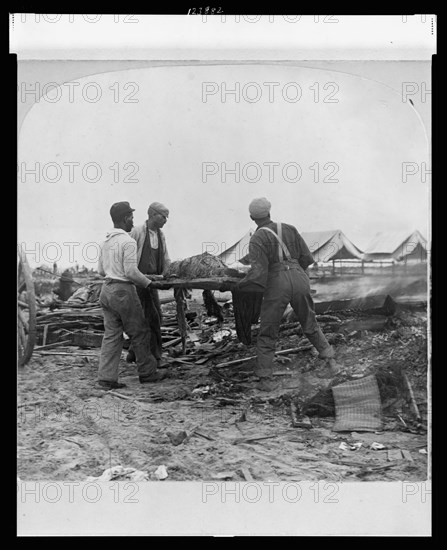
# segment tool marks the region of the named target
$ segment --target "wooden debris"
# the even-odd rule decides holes
[[[224,285],[231,284],[236,285],[240,280],[240,278],[230,277],[215,277],[213,278],[181,279],[169,279],[161,281],[153,281],[151,284],[152,288],[155,288],[163,290],[176,289],[181,288],[192,289],[219,290]]]
[[[41,350],[35,348],[34,351],[37,352],[41,353],[42,355],[69,356],[76,356],[97,357],[97,354],[88,353],[73,351],[68,352],[64,351],[56,352],[58,351],[39,351]]]
[[[250,472],[249,468],[247,467],[242,467],[241,470],[241,472],[246,481],[254,481],[254,479]]]
[[[182,345],[182,353],[184,354],[186,350],[186,339],[188,327],[185,315],[185,311],[187,307],[186,297],[186,293],[185,289],[181,288],[174,291],[174,295],[176,302],[176,307],[177,321],[179,329],[180,334],[180,338]]]
[[[337,323],[341,322],[340,318],[332,315],[316,315],[316,320],[317,318],[318,323],[330,322],[334,322]]]
[[[266,435],[258,435],[248,436],[240,438],[235,439],[232,444],[237,444],[253,442],[261,440],[274,438],[279,436],[280,435],[290,434],[290,430],[286,430],[288,431],[281,431],[274,434]]]
[[[326,314],[327,312],[340,311],[351,309],[355,309],[363,311],[369,311],[388,315],[392,314],[396,311],[397,305],[390,295],[374,295],[361,298],[346,300],[336,300],[325,302],[315,302],[315,312],[318,314]]]
[[[28,406],[32,406],[46,402],[42,400],[36,400],[38,401],[34,401],[22,403],[18,405],[17,404],[17,408],[20,408]]]
[[[182,341],[182,338],[180,337],[172,339],[168,342],[162,344],[162,348],[166,348],[177,345],[178,344]]]
[[[276,352],[275,355],[283,355],[293,353],[297,353],[301,351],[305,351],[311,349],[313,346],[310,344],[305,344],[298,347],[292,348],[287,349]],[[227,362],[215,365],[215,368],[222,368],[234,365],[240,363],[247,362],[253,359],[256,359],[256,356],[251,356],[242,358]]]
[[[412,408],[417,420],[422,420],[416,401],[414,395],[412,387],[408,378],[405,372],[403,370],[402,373],[403,379],[408,390],[409,395]]]
[[[212,479],[221,480],[232,479],[236,477],[236,472],[228,471],[223,472],[217,473],[212,475]]]
[[[407,460],[413,462],[413,459],[410,451],[406,450],[401,450],[401,452],[405,460]]]
[[[207,434],[196,428],[192,431],[191,435],[196,435],[210,441],[214,441],[215,439],[211,436],[208,434]]]
[[[61,341],[46,345],[39,346],[34,348],[34,351],[39,351],[54,348],[60,346],[68,345],[72,343],[72,341],[70,340],[64,340],[66,341]]]
[[[43,335],[42,346],[45,346],[47,338],[48,330],[49,325],[47,324],[44,325]]]

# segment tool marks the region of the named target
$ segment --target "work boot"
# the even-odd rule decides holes
[[[156,372],[155,374],[148,376],[140,376],[139,379],[140,383],[144,384],[147,383],[155,383],[160,381],[168,377],[168,373],[164,372]]]
[[[341,368],[336,362],[334,358],[329,358],[326,363],[323,369],[321,369],[317,370],[316,375],[317,377],[322,378],[332,378],[341,373]]]
[[[126,362],[129,363],[134,363],[136,362],[136,358],[135,354],[133,350],[129,350],[126,357]]]
[[[113,381],[99,380],[98,383],[102,388],[107,389],[118,389],[123,388],[128,386],[124,383],[120,383],[116,381]]]

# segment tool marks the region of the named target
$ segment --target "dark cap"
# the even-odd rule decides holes
[[[123,219],[127,215],[135,211],[130,206],[129,202],[117,202],[119,203],[114,203],[110,209],[110,214],[113,221],[119,221]]]

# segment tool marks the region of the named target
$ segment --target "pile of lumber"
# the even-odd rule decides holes
[[[64,306],[51,311],[39,311],[36,318],[37,334],[37,340],[38,346],[36,350],[53,347],[59,344],[72,343],[81,347],[88,347],[92,344],[96,347],[97,342],[101,342],[104,329],[102,309],[97,305],[80,306],[71,304],[70,307]]]

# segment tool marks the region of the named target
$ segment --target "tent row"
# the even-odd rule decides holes
[[[380,261],[396,262],[405,261],[427,261],[427,241],[418,230],[411,232],[380,232],[375,235],[363,251],[351,241],[340,229],[316,232],[306,232],[300,233],[313,255],[315,262],[322,263],[339,260],[349,260],[369,262]],[[255,230],[250,229],[241,239],[221,253],[219,257],[228,265],[232,265],[248,253],[250,239]]]

